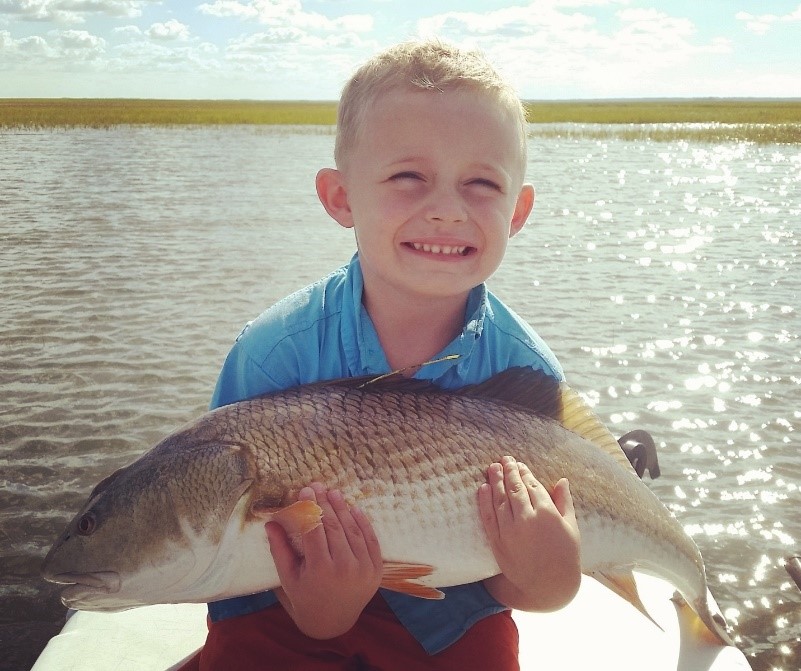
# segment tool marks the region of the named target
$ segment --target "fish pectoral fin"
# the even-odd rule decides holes
[[[390,561],[385,561],[383,565],[383,573],[381,587],[413,596],[429,599],[443,599],[445,594],[437,589],[423,584],[418,580],[433,573],[433,566]]]
[[[251,513],[265,520],[278,522],[285,530],[290,538],[297,538],[317,527],[321,524],[322,510],[314,501],[306,500],[301,500],[282,508],[272,509],[252,507]]]
[[[661,630],[665,630],[650,615],[642,602],[638,592],[635,579],[631,571],[623,572],[610,572],[599,571],[592,573],[592,576],[602,584],[630,603]]]

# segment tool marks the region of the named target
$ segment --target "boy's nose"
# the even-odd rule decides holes
[[[467,219],[466,209],[463,201],[458,194],[440,191],[438,194],[432,194],[426,209],[426,217],[428,221],[435,223],[456,223],[464,221]]]

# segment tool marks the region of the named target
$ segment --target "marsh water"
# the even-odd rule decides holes
[[[27,669],[64,619],[55,588],[38,579],[39,563],[54,539],[97,481],[137,456],[171,430],[204,411],[221,362],[242,325],[280,297],[346,262],[355,248],[351,234],[328,219],[314,195],[314,172],[332,161],[333,139],[329,128],[122,128],[108,130],[14,131],[0,134],[0,670]],[[648,484],[681,520],[704,554],[714,595],[738,633],[740,646],[756,671],[798,669],[801,664],[801,593],[782,566],[785,558],[801,552],[801,332],[800,297],[801,146],[600,140],[531,135],[529,174],[539,195],[527,228],[512,241],[506,261],[489,285],[547,338],[570,379],[617,435],[633,428],[647,428],[657,440],[662,476]]]

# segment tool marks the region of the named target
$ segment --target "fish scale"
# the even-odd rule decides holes
[[[280,583],[264,538],[264,520],[274,518],[296,537],[318,522],[307,506],[296,503],[299,490],[315,481],[341,490],[349,502],[358,504],[375,527],[387,568],[385,586],[429,597],[438,594],[433,588],[478,581],[499,573],[478,514],[477,489],[485,480],[487,467],[508,453],[527,465],[549,492],[563,476],[570,482],[581,538],[582,571],[602,581],[644,611],[630,577],[633,567],[659,575],[673,583],[702,620],[710,636],[724,643],[730,640],[707,588],[701,554],[676,520],[634,472],[615,440],[573,390],[532,369],[511,369],[482,384],[451,393],[427,383],[400,378],[344,380],[304,386],[219,408],[170,436],[125,469],[101,483],[45,559],[44,576],[51,581],[72,584],[61,596],[70,607],[103,610],[118,609],[146,603],[208,601],[277,587]],[[141,533],[130,534],[130,519],[148,520]],[[154,494],[171,499],[170,506],[159,505]],[[99,576],[115,576],[104,589]]]

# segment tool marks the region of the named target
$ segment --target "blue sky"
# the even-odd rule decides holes
[[[376,50],[411,37],[434,34],[457,43],[482,49],[513,82],[525,99],[573,99],[659,97],[801,97],[801,1],[791,0],[540,0],[513,2],[493,0],[157,0],[0,0],[0,97],[130,97],[159,98],[335,99],[349,72]]]

